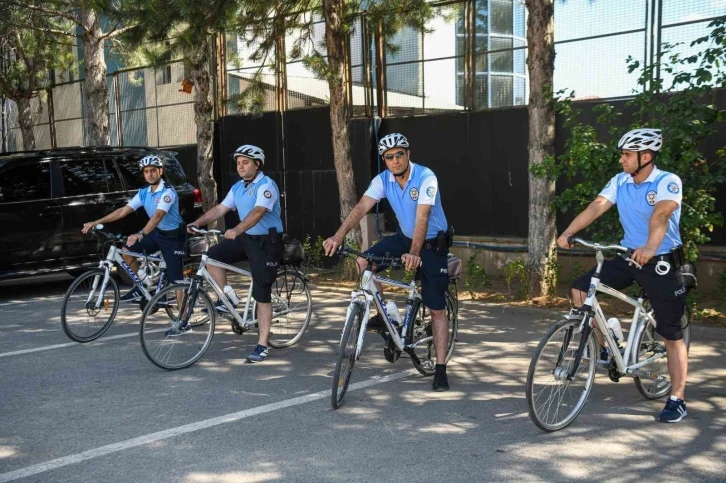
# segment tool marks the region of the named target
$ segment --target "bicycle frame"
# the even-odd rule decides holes
[[[643,298],[634,299],[600,282],[600,274],[604,260],[602,251],[598,250],[596,256],[597,268],[592,277],[587,296],[583,308],[586,313],[582,318],[582,322],[578,330],[581,331],[585,329],[584,324],[593,317],[599,329],[606,341],[615,361],[616,367],[621,374],[635,376],[643,376],[651,378],[664,379],[637,369],[665,356],[664,354],[657,354],[635,364],[629,363],[636,359],[638,349],[635,342],[645,328],[648,321],[656,322],[652,315],[643,306]],[[598,292],[610,295],[634,307],[634,312],[623,355],[611,335],[607,325],[606,319],[597,299]],[[587,341],[583,337],[578,352],[582,350]],[[580,352],[577,359],[581,359]]]
[[[409,284],[376,275],[368,267],[361,276],[359,289],[351,292],[351,306],[347,309],[346,321],[349,317],[352,304],[360,300],[365,300],[365,308],[362,328],[358,337],[356,352],[356,360],[360,356],[366,332],[366,328],[370,315],[371,301],[375,301],[376,306],[384,321],[390,335],[397,349],[401,351],[412,348],[416,345],[427,342],[433,338],[429,337],[419,340],[413,345],[404,345],[409,330],[412,326],[412,317],[413,301],[419,297],[417,288],[413,279]],[[394,322],[388,311],[375,282],[403,289],[408,291],[406,311],[400,336],[394,326]]]
[[[209,283],[230,314],[237,322],[241,326],[245,329],[249,329],[258,327],[258,323],[256,319],[248,319],[248,313],[250,316],[251,308],[253,282],[251,272],[209,258],[208,253],[204,252],[201,257],[200,266],[194,278],[198,280],[204,280]],[[214,280],[206,268],[207,265],[219,267],[246,277],[250,279],[250,285],[248,290],[243,315],[241,318],[237,309],[233,306],[224,292]],[[285,309],[281,311],[273,313],[273,317],[284,315],[291,311],[286,302],[282,299],[273,291],[272,296],[276,302],[282,302]]]
[[[107,286],[113,266],[117,266],[122,267],[134,282],[134,284],[146,300],[150,300],[152,296],[137,275],[125,261],[121,255],[126,255],[136,257],[147,258],[152,261],[160,262],[162,274],[157,283],[156,290],[160,290],[163,286],[165,275],[165,263],[162,257],[150,256],[121,249],[112,244],[105,259],[99,262],[99,268],[105,271],[101,286],[95,305],[95,307],[100,307],[103,301],[103,295]],[[95,278],[87,303],[91,301],[94,293],[98,287],[99,280]]]

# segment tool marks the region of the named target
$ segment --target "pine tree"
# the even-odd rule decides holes
[[[216,182],[213,177],[213,143],[212,59],[215,42],[219,34],[233,27],[239,11],[239,0],[217,0],[202,2],[195,0],[175,0],[172,7],[167,0],[125,0],[118,21],[139,26],[120,39],[128,60],[133,55],[137,55],[137,62],[145,65],[160,66],[173,60],[182,59],[190,74],[190,79],[193,84],[194,109],[197,143],[197,175],[202,193],[205,212],[217,204]]]
[[[273,7],[267,0],[241,0],[241,14],[235,27],[248,43],[258,46],[251,55],[252,61],[273,57],[277,60],[275,69],[278,73],[285,62],[300,60],[320,78],[326,80],[329,88],[331,133],[334,161],[337,177],[341,210],[340,217],[342,222],[357,202],[348,127],[351,115],[349,99],[347,74],[350,61],[348,45],[351,32],[356,22],[364,12],[368,21],[377,28],[383,45],[390,51],[397,48],[388,40],[405,25],[423,30],[425,22],[433,16],[434,9],[429,2],[422,0],[301,0],[278,1]],[[263,104],[263,91],[260,87],[262,67],[245,92],[236,97],[237,104],[253,112]],[[315,20],[325,19],[325,41],[316,45],[313,31]],[[286,32],[298,32],[297,37],[291,46],[289,58],[281,44]],[[356,228],[349,236],[360,246],[362,241],[360,228]]]
[[[51,71],[59,71],[68,70],[72,64],[72,39],[66,33],[71,30],[71,25],[61,19],[53,19],[16,5],[8,5],[0,19],[0,91],[4,98],[12,99],[18,107],[18,119],[23,140],[23,150],[32,150],[36,149],[31,108],[31,99],[35,97],[43,97],[47,88],[51,85]],[[64,32],[60,36],[56,32]]]

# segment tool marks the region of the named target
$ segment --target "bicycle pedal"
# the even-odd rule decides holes
[[[385,346],[383,350],[385,359],[390,363],[394,363],[401,356],[401,352],[396,349],[391,347],[393,343],[392,344],[392,340],[388,345]]]

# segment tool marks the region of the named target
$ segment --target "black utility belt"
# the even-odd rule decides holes
[[[248,237],[251,239],[256,241],[268,238],[274,240],[281,239],[282,235],[277,232],[276,228],[272,227],[274,228],[270,228],[267,234],[255,235],[244,233],[243,235]]]
[[[453,238],[454,234],[453,227],[449,226],[446,231],[442,230],[438,232],[435,238],[426,239],[424,242],[423,248],[429,250],[435,250],[439,252],[448,252],[448,249],[452,246],[453,242]]]
[[[672,265],[673,269],[678,269],[683,266],[685,262],[685,257],[682,245],[674,248],[668,253],[654,256],[650,259],[646,265],[654,265],[661,261],[667,262]]]
[[[180,236],[186,232],[184,230],[181,226],[177,228],[172,230],[163,230],[159,228],[156,228],[160,234],[164,235],[165,236]]]

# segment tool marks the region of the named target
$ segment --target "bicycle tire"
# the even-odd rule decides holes
[[[202,357],[210,345],[214,335],[215,319],[214,305],[206,292],[197,286],[185,283],[168,285],[159,291],[149,302],[142,315],[140,326],[140,341],[143,353],[154,365],[166,370],[176,370],[189,367]],[[183,290],[182,302],[177,302],[177,309],[172,320],[169,319],[167,311],[153,310],[157,305],[168,306],[165,302],[168,293]],[[196,314],[203,318],[206,323],[196,324],[190,319]],[[191,327],[187,330],[181,330],[187,323]],[[192,303],[191,312],[185,309]]]
[[[343,403],[349,386],[351,374],[355,364],[357,346],[360,330],[362,326],[362,319],[365,311],[363,303],[359,302],[353,302],[350,306],[350,311],[346,320],[339,346],[336,364],[333,379],[331,402],[334,409],[338,409]]]
[[[569,425],[579,414],[583,408],[591,391],[595,376],[597,364],[596,342],[592,331],[590,332],[580,364],[572,381],[567,380],[566,376],[572,368],[575,353],[579,346],[582,332],[578,339],[576,331],[581,322],[564,319],[553,324],[540,342],[532,357],[526,380],[526,396],[530,419],[543,431],[550,432],[559,430]],[[573,392],[570,386],[573,382],[581,380],[582,368],[587,369],[582,390]],[[541,407],[537,405],[545,390],[552,386],[556,387],[555,392],[550,391],[550,397],[545,399]],[[553,350],[554,361],[543,360],[543,356],[551,346]],[[557,420],[561,406],[569,412]],[[570,403],[563,400],[569,395],[574,397],[574,402]],[[553,418],[549,418],[552,407],[556,406]],[[556,339],[560,331],[563,332],[561,341]],[[541,375],[534,374],[541,364]],[[538,385],[545,385],[541,391],[537,390]],[[546,413],[542,413],[546,407]]]
[[[80,343],[92,342],[105,333],[112,324],[117,313],[120,301],[120,295],[117,283],[113,278],[109,277],[108,284],[104,293],[103,307],[95,307],[90,299],[98,299],[92,292],[84,296],[79,294],[81,304],[78,309],[77,318],[69,313],[74,309],[68,305],[73,304],[72,297],[80,286],[81,292],[92,289],[93,284],[92,277],[97,284],[101,284],[105,273],[104,269],[96,268],[88,271],[76,278],[70,286],[64,297],[61,308],[61,325],[64,332],[70,339]],[[108,315],[108,319],[100,323],[88,319],[95,318],[100,312]],[[82,333],[78,328],[85,325],[92,328]],[[113,302],[104,296],[110,288]],[[85,282],[91,282],[91,287],[81,287]]]
[[[672,386],[667,365],[667,355],[655,361],[640,368],[640,370],[653,373],[656,375],[667,375],[669,379],[665,381],[660,381],[638,376],[634,377],[634,382],[637,389],[644,398],[651,400],[658,399],[665,396],[670,393]],[[665,345],[662,341],[662,337],[655,331],[655,327],[652,322],[648,321],[647,325],[642,329],[636,342],[637,351],[633,363],[636,363],[643,359],[646,359],[656,353],[661,351],[665,352]],[[690,321],[690,311],[687,306],[682,319],[683,335],[687,352],[690,350],[690,334],[691,330]]]
[[[283,348],[291,346],[298,342],[309,326],[312,310],[312,297],[308,286],[304,279],[296,269],[288,268],[279,272],[273,289],[272,303],[273,307],[273,314],[268,343],[272,348]],[[287,309],[291,311],[283,315],[275,317],[275,313]]]
[[[434,374],[437,361],[436,350],[432,339],[412,349],[415,353],[418,359],[412,358],[413,363],[418,372],[425,376],[430,376]],[[446,304],[446,315],[448,323],[448,338],[445,362],[448,363],[453,353],[455,346],[458,333],[458,302],[448,289],[445,294]],[[414,324],[412,342],[414,344],[419,340],[433,336],[433,329],[429,311],[421,302],[414,309],[412,313],[412,319]]]

